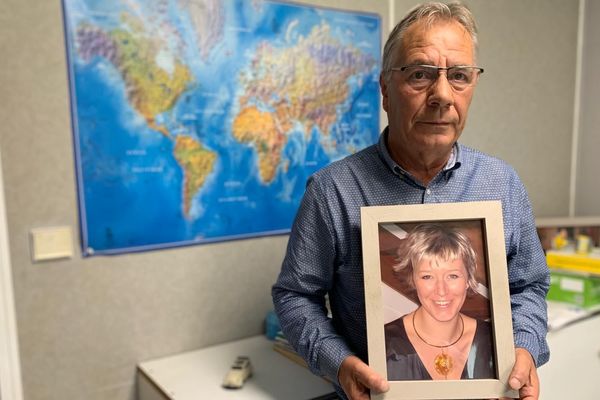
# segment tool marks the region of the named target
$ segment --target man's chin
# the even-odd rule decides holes
[[[456,126],[452,124],[444,124],[440,125],[436,124],[417,124],[417,131],[419,136],[428,137],[445,138],[449,138],[446,140],[454,140],[458,138],[459,134],[457,133]]]

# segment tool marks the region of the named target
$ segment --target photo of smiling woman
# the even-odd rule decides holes
[[[388,380],[446,380],[495,378],[494,357],[490,322],[464,314],[463,309],[466,299],[478,291],[476,276],[478,258],[468,237],[458,229],[448,225],[435,223],[425,223],[417,226],[408,232],[397,252],[397,257],[392,267],[394,278],[402,280],[405,287],[416,292],[414,299],[417,303],[416,309],[384,325]]]

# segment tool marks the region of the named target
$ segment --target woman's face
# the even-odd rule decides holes
[[[425,258],[418,263],[414,268],[413,273],[413,278],[418,297],[423,309],[433,318],[438,321],[443,322],[453,319],[459,312],[466,298],[468,285],[467,272],[462,259],[458,259],[447,261],[434,258]]]

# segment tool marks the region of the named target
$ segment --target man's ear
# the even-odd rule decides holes
[[[381,73],[379,79],[380,86],[382,97],[382,106],[383,108],[387,113],[389,104],[388,91],[388,87],[383,76],[383,73]]]

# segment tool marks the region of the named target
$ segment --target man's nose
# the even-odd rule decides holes
[[[454,102],[454,93],[452,88],[448,80],[445,72],[440,72],[438,77],[435,82],[434,81],[429,90],[430,92],[427,101],[429,106],[433,107],[437,107],[444,108],[451,106]]]

